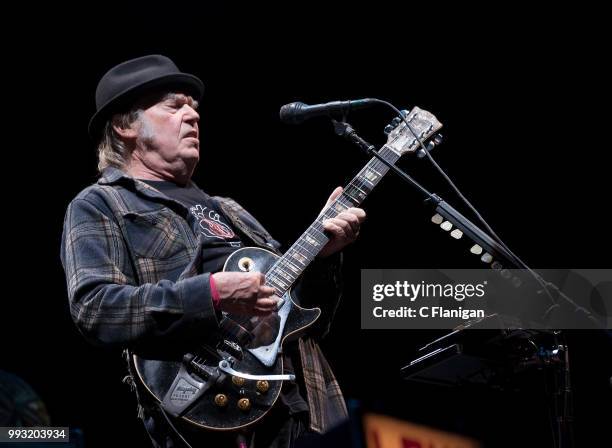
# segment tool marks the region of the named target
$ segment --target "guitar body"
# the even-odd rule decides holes
[[[321,313],[319,308],[303,309],[292,300],[292,290],[282,296],[284,303],[277,312],[266,318],[245,318],[241,316],[225,315],[220,325],[221,329],[205,341],[198,341],[168,359],[153,359],[134,354],[130,358],[133,369],[142,383],[168,413],[196,426],[212,430],[234,430],[245,427],[261,419],[273,406],[281,391],[282,380],[268,381],[266,385],[256,379],[245,379],[219,370],[218,365],[222,359],[230,359],[232,369],[238,372],[246,372],[251,375],[279,375],[283,373],[282,344],[298,336],[317,320]],[[237,250],[226,260],[224,271],[248,272],[253,271],[267,273],[279,256],[262,248],[249,247]]]

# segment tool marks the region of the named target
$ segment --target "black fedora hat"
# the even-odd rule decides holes
[[[201,80],[193,75],[181,72],[171,59],[162,55],[149,55],[129,60],[113,67],[99,81],[96,91],[96,112],[90,120],[88,129],[91,137],[96,140],[99,138],[104,125],[113,114],[129,107],[145,92],[167,86],[184,90],[199,100],[203,94],[204,86]]]

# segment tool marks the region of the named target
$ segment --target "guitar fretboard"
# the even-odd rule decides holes
[[[333,218],[350,207],[359,206],[388,171],[389,167],[374,156],[344,189],[343,193],[323,211],[298,239],[275,263],[266,274],[266,284],[273,287],[280,298],[289,289],[329,240],[324,231],[323,222],[328,219]],[[377,152],[387,163],[394,164],[399,159],[400,155],[385,145]]]

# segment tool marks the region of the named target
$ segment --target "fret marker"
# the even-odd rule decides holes
[[[364,200],[367,195],[366,196],[365,192],[356,186],[352,184],[351,188],[351,192],[346,194],[348,194],[351,198],[355,193],[360,200]]]
[[[287,287],[287,286],[281,279],[277,278],[276,278],[272,281],[276,284],[281,286],[281,288],[286,289]]]
[[[293,258],[302,264],[304,264],[305,258],[305,257],[300,254],[296,252],[291,255]]]
[[[309,236],[306,236],[305,239],[308,243],[315,247],[319,246],[320,245],[318,241],[317,241],[313,238]]]
[[[277,268],[276,273],[285,279],[291,282],[293,280],[290,275],[283,271]]]
[[[371,182],[373,183],[379,177],[371,171],[366,171],[365,173],[365,177]]]
[[[295,273],[299,273],[299,271],[297,267],[291,263],[287,261],[285,265]]]

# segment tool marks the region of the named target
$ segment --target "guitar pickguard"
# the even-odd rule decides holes
[[[276,337],[273,343],[268,345],[247,349],[251,354],[266,366],[270,367],[275,363],[279,350],[281,346],[282,338],[289,313],[290,313],[292,304],[291,298],[289,293],[286,293],[283,297],[284,303],[277,314],[280,320]]]

